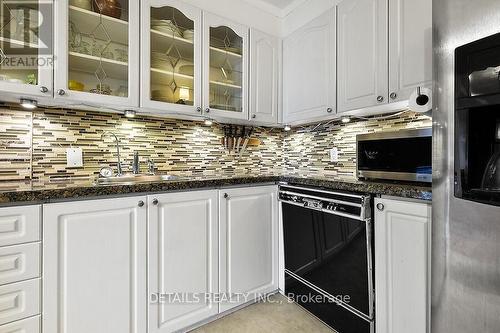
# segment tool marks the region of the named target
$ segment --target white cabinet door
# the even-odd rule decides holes
[[[109,107],[121,109],[134,109],[139,107],[139,71],[140,67],[139,56],[139,38],[140,28],[139,1],[133,0],[115,0],[116,5],[111,5],[99,7],[97,3],[107,3],[99,1],[55,1],[55,33],[54,52],[55,56],[54,85],[56,103],[71,105],[80,105],[96,107]]]
[[[387,0],[344,0],[338,6],[338,111],[342,112],[379,105],[387,103],[388,97],[388,28],[387,17],[388,13]]]
[[[193,116],[201,115],[201,83],[202,13],[200,9],[189,5],[179,0],[142,0],[141,6],[141,107],[152,110],[162,114],[169,113],[180,113]],[[166,20],[172,22],[170,26],[162,26]]]
[[[147,302],[146,269],[146,226],[147,212],[145,196],[50,204],[43,206],[43,331],[57,333],[142,333],[147,330],[146,313]]]
[[[429,296],[430,288],[429,280],[430,264],[430,230],[431,208],[430,204],[384,199],[375,199],[375,281],[377,318],[376,323],[376,331],[388,333],[428,333]]]
[[[288,123],[313,121],[319,118],[323,118],[334,114],[336,107],[336,19],[335,8],[332,8],[286,38],[283,43],[283,99],[283,122]]]
[[[281,44],[279,38],[264,33],[255,29],[251,29],[250,34],[250,48],[251,52],[250,61],[250,119],[258,123],[276,124],[278,120],[278,86],[279,80],[280,46]]]
[[[203,17],[203,101],[204,108],[203,114],[208,117],[244,120],[248,120],[248,93],[249,33],[249,28],[245,26],[213,14],[204,12]]]
[[[263,186],[258,187],[221,190],[219,195],[220,227],[219,237],[220,251],[220,293],[227,296],[229,300],[220,304],[220,311],[222,312],[263,295],[277,289],[278,261],[278,213],[277,186]]]
[[[149,241],[149,295],[152,302],[149,306],[149,333],[172,332],[185,328],[218,313],[218,305],[211,300],[206,300],[204,295],[212,295],[218,293],[218,237],[217,190],[188,192],[155,195],[148,197],[149,209],[148,215],[149,225],[148,237]],[[185,303],[174,298],[175,294],[181,299],[182,295],[189,295]],[[170,295],[159,302],[159,294]]]
[[[7,1],[1,0],[0,6],[0,91],[3,99],[5,93],[21,97],[41,97],[52,98],[52,72],[53,68],[52,29],[53,15],[52,8],[53,0],[15,1]]]
[[[389,85],[390,101],[393,102],[408,100],[412,92],[418,87],[424,87],[431,88],[432,84],[432,0],[421,0],[417,1],[409,0],[389,0]]]

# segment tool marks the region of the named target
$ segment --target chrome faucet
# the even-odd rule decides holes
[[[119,140],[117,136],[112,132],[104,132],[101,136],[101,140],[105,140],[103,139],[108,135],[113,137],[115,141],[117,154],[117,174],[118,176],[122,176],[123,175],[122,164],[120,156],[120,151]]]

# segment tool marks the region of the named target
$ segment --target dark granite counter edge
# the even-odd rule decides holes
[[[252,177],[228,178],[201,180],[185,180],[156,183],[148,183],[128,185],[96,186],[90,186],[47,189],[36,189],[32,190],[7,192],[0,193],[0,205],[10,204],[19,202],[28,203],[42,203],[66,200],[77,200],[87,198],[106,196],[136,195],[172,191],[179,191],[193,189],[224,187],[238,185],[264,183],[275,183],[280,180],[278,176],[266,176],[262,177]]]
[[[404,184],[369,182],[350,182],[326,180],[315,178],[289,177],[285,176],[279,180],[286,182],[308,186],[322,187],[326,189],[339,190],[355,192],[367,193],[375,195],[383,195],[430,201],[432,200],[432,189],[419,186]]]
[[[66,187],[50,189],[37,189],[21,191],[0,192],[0,206],[42,203],[70,200],[81,200],[104,196],[113,197],[127,195],[133,195],[206,188],[216,188],[240,185],[250,185],[255,184],[285,182],[308,186],[322,187],[328,189],[368,193],[376,195],[384,195],[430,201],[432,197],[431,189],[415,186],[386,183],[352,182],[316,178],[289,176],[256,176],[246,177],[242,177],[198,180],[182,180],[170,182],[108,186]]]

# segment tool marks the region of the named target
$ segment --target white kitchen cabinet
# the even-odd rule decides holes
[[[428,326],[430,303],[429,299],[430,291],[430,253],[431,231],[431,205],[423,202],[402,201],[390,199],[379,198],[375,200],[375,258],[376,322],[376,332],[397,333],[401,332],[412,333],[419,333],[430,332]]]
[[[312,121],[334,115],[336,108],[336,15],[334,7],[285,38],[283,44],[283,123],[291,123]]]
[[[248,109],[249,57],[249,28],[245,26],[208,12],[203,13],[203,103],[204,107],[203,112],[206,117],[241,120],[248,120],[249,113]]]
[[[180,330],[217,314],[219,309],[217,303],[212,300],[205,300],[205,295],[213,295],[218,293],[218,215],[217,206],[218,194],[217,190],[171,193],[148,196],[149,248],[148,266],[149,272],[149,294],[152,301],[149,306],[149,333],[171,332]],[[167,297],[161,302],[157,302],[159,294],[174,295],[188,295],[193,297],[184,302]],[[199,301],[195,300],[195,296],[199,296]]]
[[[0,208],[0,246],[12,245],[38,241],[41,239],[41,205],[34,205],[32,206],[26,206],[8,207]]]
[[[0,89],[1,93],[13,94],[20,97],[52,97],[52,92],[52,5],[52,0],[16,1],[2,1],[0,3]]]
[[[220,293],[228,296],[228,300],[220,303],[220,311],[222,312],[278,289],[278,211],[277,186],[263,186],[259,187],[228,189],[219,191],[219,211],[220,215],[219,238],[219,259]]]
[[[417,1],[407,0],[389,0],[389,96],[390,102],[395,102],[408,100],[417,87],[421,87],[432,88],[432,0],[421,0]]]
[[[387,103],[388,93],[388,9],[387,0],[345,0],[338,4],[338,74],[337,78],[338,94],[338,113],[356,109],[366,108]]]
[[[0,285],[40,277],[41,267],[41,258],[40,243],[36,242],[32,243],[10,246],[0,247]]]
[[[278,102],[279,94],[278,89],[280,69],[281,44],[279,38],[272,36],[255,29],[250,29],[250,36],[250,119],[255,122],[259,123],[276,124],[278,120]]]
[[[147,217],[146,196],[138,196],[99,200],[69,202],[44,205],[43,214],[43,332],[64,333],[108,333],[112,332],[129,333],[142,333],[147,330],[146,313],[148,298],[146,292]]]
[[[41,316],[37,315],[29,318],[13,322],[0,326],[0,333],[41,333]]]
[[[15,321],[41,314],[41,302],[40,298],[41,292],[41,279],[32,279],[24,281],[9,284],[0,286],[0,325],[6,324]],[[0,326],[0,331],[2,330],[2,326]]]
[[[201,114],[202,92],[201,85],[202,13],[200,9],[179,0],[146,0],[141,2],[141,107],[161,113],[179,113],[188,115],[197,116]]]
[[[111,5],[105,1],[56,1],[54,27],[55,36],[54,45],[55,62],[54,73],[54,95],[57,103],[65,105],[78,105],[126,109],[137,109],[139,105],[139,71],[140,67],[139,56],[139,36],[140,28],[139,1],[129,0],[113,0],[115,4]],[[97,4],[106,4],[98,7]]]

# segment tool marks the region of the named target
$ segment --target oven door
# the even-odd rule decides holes
[[[323,293],[340,299],[345,306],[353,311],[370,319],[373,318],[373,288],[371,226],[371,221],[360,221],[289,204],[282,202],[286,281],[285,286],[287,293],[290,286],[297,280],[302,281],[313,286],[317,290]]]

